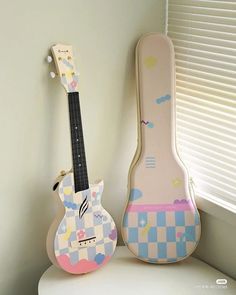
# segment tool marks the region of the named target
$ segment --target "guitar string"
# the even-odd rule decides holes
[[[87,173],[86,160],[85,151],[83,134],[82,121],[80,105],[79,96],[79,92],[78,94],[76,93],[74,102],[76,106],[74,109],[76,118],[78,119],[77,122],[79,126],[79,135],[78,133],[79,140],[76,146],[78,148],[81,155],[80,160],[81,158],[81,165],[79,170],[81,174],[82,180],[84,185],[84,189],[86,187],[87,189],[88,185],[88,178]]]
[[[77,148],[74,141],[75,137],[75,128],[77,124],[76,123],[76,116],[74,102],[74,96],[71,92],[70,97],[70,106],[72,118],[71,126],[72,130],[72,140],[73,158],[74,177],[75,187],[75,191],[76,193],[79,189],[80,191],[80,186],[82,182],[81,179],[77,179],[81,177],[80,176],[78,172],[77,157]],[[77,182],[79,181],[80,183]]]
[[[75,190],[80,189],[78,190],[87,189],[88,187],[88,179],[86,163],[84,144],[83,138],[82,121],[80,112],[79,99],[79,93],[75,93],[70,95],[71,99],[70,100],[70,107],[72,131],[72,144],[74,163],[74,172]],[[79,154],[80,156],[80,162],[78,159]],[[77,129],[74,128],[77,127]],[[78,182],[79,179],[79,184]]]

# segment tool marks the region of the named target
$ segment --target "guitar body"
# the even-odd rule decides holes
[[[51,49],[58,76],[62,85],[66,91],[68,96],[68,104],[70,123],[71,145],[73,169],[66,174],[63,170],[52,189],[55,191],[59,206],[57,215],[49,230],[47,238],[47,249],[48,255],[53,264],[59,267],[65,271],[74,274],[84,274],[95,270],[106,264],[114,253],[117,241],[117,232],[115,224],[112,218],[105,209],[101,206],[101,198],[103,190],[103,181],[98,182],[93,185],[89,185],[82,125],[82,119],[80,107],[79,88],[79,80],[73,57],[73,51],[71,45],[59,44],[55,44]],[[57,76],[52,71],[51,77]],[[47,57],[50,62],[52,57]]]
[[[117,238],[117,233],[114,221],[106,210],[101,206],[101,198],[103,190],[103,181],[96,183],[86,190],[74,194],[74,182],[73,173],[70,172],[65,175],[59,177],[59,178],[54,186],[56,195],[60,202],[60,209],[57,217],[51,226],[47,238],[47,251],[51,262],[67,272],[74,274],[80,274],[90,272],[95,270],[107,263],[113,254],[116,246]]]
[[[175,137],[174,103],[175,95],[175,75],[174,52],[172,44],[168,37],[159,34],[153,33],[141,38],[136,49],[136,66],[138,98],[139,135],[137,152],[131,165],[129,176],[129,196],[122,223],[122,233],[123,239],[129,250],[140,259],[152,263],[167,263],[176,262],[185,258],[191,254],[197,246],[200,236],[200,218],[194,200],[193,194],[186,171],[176,152]]]

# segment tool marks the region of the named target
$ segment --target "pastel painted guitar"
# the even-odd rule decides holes
[[[175,144],[175,128],[174,111],[175,89],[175,75],[174,52],[171,41],[165,36],[153,33],[140,38],[136,50],[136,66],[138,97],[139,138],[137,151],[131,166],[129,176],[129,197],[122,224],[122,235],[125,243],[131,251],[140,259],[152,263],[169,263],[179,261],[190,255],[197,246],[200,236],[200,221],[187,174],[183,165],[177,154]]]
[[[48,255],[53,264],[70,273],[77,274],[87,273],[97,269],[107,263],[113,254],[116,246],[117,238],[117,232],[115,224],[113,220],[106,210],[101,205],[101,198],[103,190],[103,181],[99,181],[93,185],[89,185],[86,162],[83,134],[79,100],[78,83],[78,76],[76,72],[72,54],[72,47],[65,45],[59,44],[52,47],[52,51],[53,57],[61,83],[68,94],[71,138],[73,166],[73,170],[66,173],[63,171],[57,179],[53,188],[59,201],[59,210],[56,218],[50,228],[47,238],[47,249]]]

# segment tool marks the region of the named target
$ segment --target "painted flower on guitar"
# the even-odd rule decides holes
[[[73,80],[70,85],[71,85],[72,88],[75,89],[77,85],[77,82],[74,80]]]
[[[181,232],[177,232],[176,235],[178,238],[182,237],[183,233]]]
[[[77,235],[79,239],[83,239],[85,236],[85,231],[84,230],[80,230],[77,234]]]

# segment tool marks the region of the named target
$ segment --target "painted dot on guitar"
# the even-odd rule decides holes
[[[79,127],[75,126],[75,130],[76,129]]]
[[[78,142],[79,140],[80,139],[75,140]]]
[[[81,164],[78,165],[81,166]]]
[[[95,198],[97,194],[94,190],[94,192],[92,192],[92,196]]]

